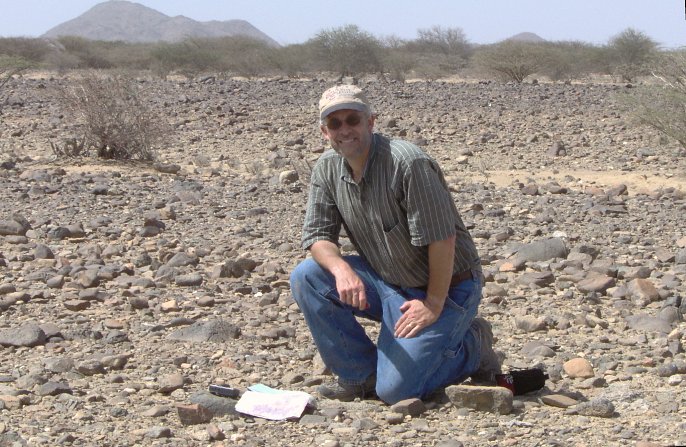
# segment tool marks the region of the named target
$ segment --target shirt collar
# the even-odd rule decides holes
[[[375,132],[372,136],[370,151],[363,170],[362,181],[366,181],[366,175],[368,171],[376,152],[377,139],[377,135]],[[342,167],[341,172],[341,180],[349,183],[356,184],[353,177],[351,168],[345,158],[341,156],[342,163],[341,164]]]

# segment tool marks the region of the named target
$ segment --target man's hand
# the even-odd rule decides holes
[[[363,310],[367,310],[368,306],[366,297],[364,284],[357,274],[350,268],[345,268],[332,272],[336,280],[336,286],[339,296],[340,301],[353,307]]]
[[[339,248],[334,243],[320,239],[309,248],[316,262],[331,273],[335,279],[340,301],[351,306],[365,311],[369,306],[366,297],[364,284],[357,274],[341,255]]]
[[[402,338],[411,338],[418,334],[423,329],[437,321],[442,311],[442,305],[440,309],[430,306],[424,300],[414,299],[405,302],[400,308],[403,314],[396,323],[395,328],[395,337]]]

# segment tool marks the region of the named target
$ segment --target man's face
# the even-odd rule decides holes
[[[324,124],[321,125],[321,129],[324,136],[330,143],[333,149],[347,159],[354,159],[362,156],[366,156],[371,146],[372,134],[374,120],[373,116],[367,117],[364,113],[353,110],[339,110],[328,115]]]

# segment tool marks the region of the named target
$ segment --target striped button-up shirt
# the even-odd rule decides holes
[[[303,230],[302,246],[306,249],[321,239],[337,244],[342,226],[358,252],[386,282],[402,287],[423,287],[429,284],[428,244],[456,235],[453,274],[469,270],[480,271],[480,263],[477,251],[472,239],[459,215],[440,168],[436,162],[418,147],[405,141],[389,139],[379,134],[374,134],[371,150],[359,185],[354,181],[350,167],[342,156],[331,150],[324,153],[313,168],[308,202]]]

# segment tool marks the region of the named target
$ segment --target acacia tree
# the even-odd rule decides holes
[[[638,76],[649,72],[647,68],[651,59],[655,56],[658,47],[657,43],[645,34],[632,28],[628,28],[609,40],[608,49],[611,60],[614,67],[614,73],[626,81],[631,81]]]
[[[322,31],[306,43],[312,48],[317,63],[321,64],[321,69],[338,73],[342,76],[348,76],[369,73],[377,73],[383,71],[381,60],[382,46],[379,40],[372,35],[359,29],[356,25],[348,25],[341,27]]]
[[[434,26],[426,29],[419,29],[417,39],[407,44],[407,50],[417,56],[416,71],[422,75],[432,77],[454,73],[466,65],[472,53],[472,47],[461,28],[444,28],[440,26]]]
[[[415,43],[420,49],[434,53],[439,53],[448,56],[460,58],[467,60],[472,51],[472,47],[462,29],[458,28],[443,28],[440,26],[434,26],[427,29],[420,29],[417,31],[418,37]]]
[[[391,78],[397,80],[404,81],[408,72],[416,67],[418,58],[415,54],[407,50],[408,42],[396,36],[388,36],[382,39],[382,44],[384,51],[382,52],[383,62],[383,66],[388,72]]]
[[[523,82],[526,77],[539,71],[545,64],[546,55],[539,44],[535,43],[506,40],[502,42],[484,47],[479,48],[475,53],[472,60],[475,67],[489,73],[506,80],[511,80],[519,83]]]

